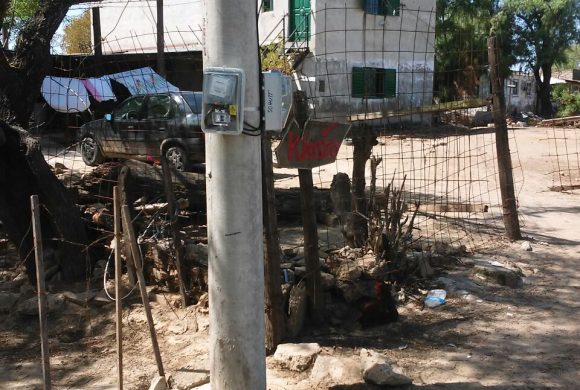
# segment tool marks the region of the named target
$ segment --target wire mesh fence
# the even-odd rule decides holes
[[[337,173],[348,173],[353,189],[353,211],[368,215],[369,210],[356,205],[385,205],[385,189],[399,189],[404,215],[416,213],[412,235],[415,248],[430,249],[448,246],[470,250],[490,245],[503,233],[494,130],[489,126],[493,109],[488,98],[490,93],[485,36],[476,32],[462,32],[453,38],[463,43],[442,51],[435,29],[437,14],[434,1],[379,4],[329,1],[313,3],[311,9],[299,15],[287,10],[261,11],[259,19],[261,59],[263,70],[276,69],[292,76],[295,90],[307,92],[309,119],[352,124],[351,129],[334,163],[313,169],[315,185],[322,190],[330,190]],[[182,91],[201,91],[203,34],[202,23],[166,29],[164,55],[166,75],[156,74],[158,57],[150,43],[155,34],[149,31],[124,33],[127,27],[121,16],[125,6],[116,5],[119,15],[101,41],[105,55],[56,55],[53,71],[45,80],[30,129],[40,141],[47,162],[71,193],[95,232],[111,234],[110,229],[98,226],[100,217],[111,218],[112,187],[118,183],[119,159],[134,158],[158,165],[161,154],[171,149],[187,161],[188,165],[203,172],[203,165],[192,166],[191,162],[203,162],[203,155],[196,149],[190,153],[187,139],[203,142],[200,126],[199,98],[184,95]],[[187,185],[180,195],[198,208],[186,218],[195,225],[205,225],[203,185],[195,195]],[[558,181],[571,180],[578,167],[578,152],[568,150],[565,155],[558,150],[558,173],[568,169],[568,176],[558,174]],[[338,226],[323,226],[321,247],[338,248],[347,243]],[[296,170],[276,169],[276,188],[298,187]],[[146,197],[145,202],[154,203],[164,199],[163,186],[145,186],[135,199]],[[517,191],[523,182],[515,138],[510,135]],[[361,151],[368,156],[361,163],[359,138],[370,134],[372,146]],[[548,139],[566,138],[571,149],[571,132],[553,130]],[[164,143],[170,131],[175,131],[182,144]],[[196,238],[202,240],[203,228],[196,228]],[[331,203],[327,210],[336,211]]]
[[[580,130],[577,126],[571,127],[556,127],[546,128],[546,134],[547,152],[545,155],[551,161],[551,171],[546,173],[551,175],[552,179],[552,185],[551,189],[555,191],[574,191],[580,189]]]

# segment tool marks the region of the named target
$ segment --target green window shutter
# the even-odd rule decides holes
[[[396,69],[383,69],[383,94],[384,98],[391,98],[396,96],[396,89],[397,85],[396,74]]]
[[[263,10],[264,12],[268,11],[272,11],[273,9],[273,1],[275,0],[263,0]]]
[[[364,97],[365,93],[365,68],[359,67],[353,67],[352,72],[352,78],[351,83],[352,81],[351,91],[352,97]]]
[[[377,79],[379,76],[380,69],[368,67],[364,67],[365,76],[365,96],[369,98],[376,98],[378,93],[377,83]]]
[[[388,16],[397,16],[401,13],[399,12],[400,6],[400,0],[382,0],[383,4],[382,14]]]

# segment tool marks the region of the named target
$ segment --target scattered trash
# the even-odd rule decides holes
[[[408,348],[408,345],[406,344],[400,346],[399,345],[398,350],[404,350]]]
[[[425,299],[425,306],[431,308],[439,306],[444,304],[445,302],[446,295],[446,291],[441,289],[436,289],[434,290],[430,290],[427,295]]]

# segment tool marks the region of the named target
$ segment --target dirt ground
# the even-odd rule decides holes
[[[322,355],[358,356],[361,348],[370,348],[382,353],[404,370],[413,381],[409,389],[578,389],[580,385],[580,307],[578,296],[580,292],[580,192],[551,192],[553,161],[547,156],[546,129],[526,128],[514,131],[523,179],[519,188],[519,206],[525,239],[531,242],[532,251],[523,250],[522,243],[496,239],[494,245],[479,247],[478,256],[519,267],[524,275],[524,286],[518,290],[473,279],[478,287],[465,296],[450,295],[445,305],[432,309],[424,309],[412,300],[399,308],[401,316],[399,322],[366,330],[328,326],[307,330],[295,342],[316,342],[322,345]],[[63,313],[49,319],[53,387],[60,389],[116,389],[116,365],[114,304],[85,307],[67,303]],[[203,376],[209,373],[207,338],[209,325],[207,311],[204,307],[174,308],[172,304],[177,295],[151,292],[152,304],[165,371],[171,375],[179,371],[196,372]],[[0,318],[0,389],[41,389],[40,349],[37,318],[19,316],[12,312]],[[137,295],[133,294],[123,304],[125,389],[147,389],[156,368],[144,314]],[[368,384],[311,383],[309,371],[296,373],[280,369],[268,358],[268,388],[273,390],[325,388],[340,389],[378,389]],[[444,277],[473,278],[463,264],[439,270]],[[56,286],[55,290],[62,289],[84,291],[87,285]],[[296,239],[296,229],[281,236]],[[330,174],[319,181],[328,183],[333,178]],[[287,239],[286,245],[295,245]]]

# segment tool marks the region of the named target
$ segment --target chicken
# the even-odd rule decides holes
[[[391,294],[387,285],[382,281],[376,279],[374,289],[377,296],[362,303],[361,308],[362,313],[359,321],[363,328],[371,327],[397,321],[399,316],[395,301]]]

